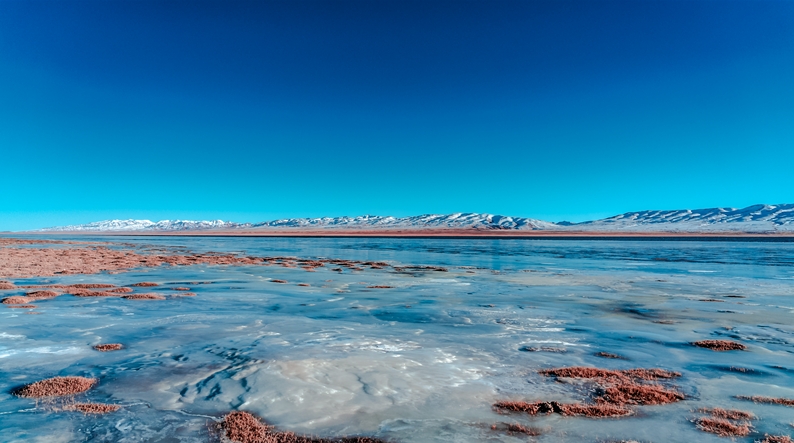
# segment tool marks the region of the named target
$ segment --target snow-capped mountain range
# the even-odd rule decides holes
[[[238,223],[219,220],[209,221],[167,220],[155,222],[147,220],[109,220],[77,225],[47,228],[38,232],[92,231],[97,232],[225,230],[246,229],[259,230],[293,228],[326,229],[440,229],[523,230],[606,232],[668,232],[672,233],[707,232],[766,233],[783,232],[794,233],[794,204],[756,205],[741,209],[731,208],[714,208],[695,210],[652,210],[626,213],[603,219],[578,223],[557,223],[528,218],[476,213],[459,213],[444,215],[426,215],[407,217],[375,216],[304,218],[285,219],[254,223]]]

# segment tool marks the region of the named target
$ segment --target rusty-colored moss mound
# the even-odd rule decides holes
[[[298,284],[297,285],[297,286],[306,287],[310,287],[311,285],[307,283],[300,283]]]
[[[282,283],[280,284],[289,283],[285,280],[277,279],[271,279],[270,281],[274,283]]]
[[[165,300],[166,298],[161,295],[153,293],[141,293],[137,294],[132,294],[121,297],[125,299],[136,300]]]
[[[540,347],[531,347],[527,346],[520,349],[526,352],[540,352],[563,353],[567,353],[567,348],[551,347],[542,346]]]
[[[656,405],[667,404],[679,401],[684,400],[685,396],[679,392],[655,385],[623,384],[614,386],[610,386],[605,389],[603,395],[597,398],[597,401],[617,405]]]
[[[539,428],[532,427],[528,427],[517,423],[498,423],[490,426],[491,430],[505,432],[509,434],[523,434],[529,436],[539,436],[543,434],[543,430]]]
[[[9,290],[16,289],[16,287],[13,283],[6,281],[2,280],[4,281],[0,281],[0,290]]]
[[[108,344],[102,344],[94,345],[93,348],[94,349],[101,352],[106,352],[120,350],[124,348],[125,347],[121,344],[117,343],[112,343]]]
[[[10,296],[12,297],[7,297],[2,299],[0,303],[5,304],[27,304],[32,301],[32,299],[27,297],[17,296]]]
[[[580,378],[600,380],[611,380],[630,379],[649,380],[668,379],[680,377],[681,373],[669,371],[656,368],[646,369],[612,370],[588,367],[565,367],[538,371],[541,375],[550,376],[572,378]]]
[[[131,286],[136,287],[152,287],[159,286],[159,284],[151,282],[141,282],[133,284],[129,285]]]
[[[715,418],[720,418],[730,420],[750,420],[756,418],[753,414],[749,412],[738,410],[728,410],[720,408],[702,408],[697,411],[699,412],[708,414]]]
[[[130,288],[126,287],[117,287],[119,288],[115,288],[109,289],[103,292],[112,293],[129,293],[134,291]]]
[[[561,404],[562,415],[569,416],[581,416],[593,418],[622,417],[632,415],[634,412],[630,409],[623,407],[613,405],[601,404],[592,405],[578,404]]]
[[[61,294],[56,292],[47,290],[42,290],[44,291],[35,291],[26,293],[25,297],[35,298],[33,299],[42,298],[51,298],[56,297]]]
[[[74,296],[81,297],[110,297],[119,296],[119,292],[103,291],[96,291],[88,289],[75,288],[68,290],[67,294],[68,293]],[[124,289],[129,289],[128,287]]]
[[[726,340],[704,340],[700,341],[694,342],[692,344],[699,347],[710,349],[716,351],[744,350],[746,349],[746,346],[740,343],[732,341]]]
[[[782,435],[766,435],[764,439],[757,443],[794,443],[791,437]]]
[[[76,284],[68,285],[68,287],[75,288],[87,289],[108,288],[113,288],[116,286],[112,284],[98,284],[94,283],[92,284]]]
[[[373,285],[371,286],[367,286],[367,288],[382,289],[394,288],[392,287],[394,286],[382,285]]]
[[[613,359],[621,359],[625,360],[626,358],[620,355],[606,352],[598,352],[594,354],[594,355],[599,357]]]
[[[188,287],[175,287],[171,289],[177,291],[189,291],[192,289]]]
[[[737,424],[724,419],[709,417],[704,417],[696,420],[697,429],[724,437],[741,437],[749,435],[751,428],[748,423],[739,423]]]
[[[752,401],[756,403],[776,404],[781,405],[794,407],[794,399],[778,398],[759,396],[735,396],[739,399]]]
[[[35,305],[30,304],[27,304],[23,305],[11,305],[7,306],[8,308],[17,309],[30,309],[37,308],[37,306]]]
[[[494,408],[501,412],[524,412],[531,415],[558,413],[564,416],[580,416],[593,418],[620,417],[632,415],[633,411],[630,409],[613,405],[601,404],[590,405],[584,404],[564,404],[553,401],[549,402],[536,402],[532,403],[516,401],[504,401],[494,404]]]
[[[71,376],[65,377],[56,377],[39,381],[22,387],[12,392],[19,397],[36,398],[66,396],[78,394],[89,390],[93,385],[97,383],[97,379],[91,378]]]
[[[318,438],[302,436],[288,431],[276,431],[274,427],[263,423],[256,417],[248,412],[236,411],[225,416],[220,427],[227,439],[236,443],[385,443],[380,440],[368,437],[349,437],[334,439]]]
[[[190,292],[180,292],[172,295],[172,296],[177,297],[195,297],[196,295],[196,293]]]
[[[104,414],[117,411],[122,407],[119,405],[112,404],[92,403],[74,403],[76,404],[67,405],[63,410],[73,411],[77,411],[81,412],[85,414]]]

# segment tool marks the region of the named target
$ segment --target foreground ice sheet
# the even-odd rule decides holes
[[[750,441],[766,434],[792,434],[793,408],[736,400],[735,395],[761,395],[794,398],[794,243],[551,241],[547,240],[275,239],[191,239],[133,240],[139,244],[184,246],[192,250],[355,259],[446,266],[449,272],[376,270],[334,272],[328,266],[312,272],[294,268],[250,266],[201,266],[140,269],[120,274],[16,280],[16,284],[158,282],[162,286],[139,291],[175,295],[174,287],[190,287],[198,296],[149,301],[64,296],[38,303],[40,315],[29,315],[20,309],[0,309],[0,441],[208,442],[210,425],[225,412],[237,409],[252,411],[283,429],[323,436],[366,434],[401,442],[526,441],[525,437],[490,430],[493,423],[520,423],[545,429],[537,441],[589,442],[632,439],[646,442],[723,441],[697,430],[691,421],[700,407],[740,408],[758,415]],[[689,399],[673,405],[639,407],[637,416],[620,419],[595,419],[495,414],[490,405],[502,399],[580,401],[587,397],[585,388],[538,376],[537,369],[577,365],[613,368],[658,367],[683,373],[676,384]],[[99,377],[99,385],[77,400],[122,404],[122,410],[101,417],[55,411],[49,405],[9,395],[14,387],[58,374]],[[749,350],[718,353],[689,345],[694,340],[725,338],[745,343]],[[94,343],[124,343],[125,350],[103,353],[92,350]],[[597,358],[599,350],[622,355],[626,360]],[[521,349],[547,347],[566,352],[528,352]],[[3,290],[2,296],[22,293]]]

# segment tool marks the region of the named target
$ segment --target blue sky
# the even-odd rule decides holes
[[[71,1],[3,0],[0,9],[0,230],[18,230],[112,218],[265,220],[279,217],[477,212],[577,221],[634,210],[692,208],[794,202],[794,1],[600,1],[596,0],[502,1],[145,1]]]

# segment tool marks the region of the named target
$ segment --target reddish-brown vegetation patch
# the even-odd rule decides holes
[[[382,289],[393,288],[393,286],[383,285],[373,285],[371,286],[367,286],[367,288]]]
[[[88,289],[75,288],[68,291],[68,293],[74,296],[81,297],[108,297],[119,296],[119,292],[103,291],[95,291]]]
[[[188,287],[174,287],[173,290],[178,291],[189,291],[192,289]]]
[[[597,400],[600,402],[618,405],[656,405],[667,404],[679,401],[684,400],[685,396],[679,392],[656,385],[622,384],[614,386],[610,386],[605,389],[603,394]]]
[[[778,398],[759,396],[736,396],[736,398],[744,400],[748,400],[752,401],[756,403],[760,403],[775,404],[789,406],[794,406],[794,399]]]
[[[0,290],[9,290],[16,289],[16,286],[13,284],[7,281],[0,281]]]
[[[237,443],[384,443],[379,440],[368,437],[351,437],[331,439],[301,436],[289,431],[276,431],[274,427],[261,422],[258,418],[248,412],[237,411],[226,415],[220,425],[220,429],[228,440]]]
[[[153,293],[140,293],[136,294],[132,294],[121,297],[125,299],[136,300],[165,300],[166,298],[161,295]]]
[[[131,286],[136,287],[154,287],[159,286],[159,284],[152,282],[141,282],[133,284],[129,285]]]
[[[632,415],[633,411],[630,409],[613,405],[603,404],[588,405],[586,404],[564,404],[553,401],[549,402],[536,402],[532,403],[517,401],[504,401],[494,404],[494,408],[502,412],[524,412],[530,415],[546,414],[557,413],[566,416],[581,416],[594,418],[613,417],[620,417]]]
[[[33,299],[40,298],[51,298],[56,297],[61,294],[56,292],[47,290],[43,290],[45,291],[35,291],[26,293],[25,297],[35,298]]]
[[[519,433],[531,436],[538,436],[542,434],[542,432],[540,429],[532,427],[527,427],[523,425],[517,423],[513,423],[507,425],[508,432],[515,433]]]
[[[758,442],[760,443],[794,443],[791,437],[782,435],[766,435],[764,439]]]
[[[747,436],[751,431],[751,426],[747,423],[734,423],[724,419],[708,417],[704,417],[696,420],[697,429],[724,437],[734,437]]]
[[[2,299],[0,303],[5,304],[26,304],[32,301],[32,299],[27,297],[17,296],[10,296],[12,297],[7,297]]]
[[[181,292],[174,294],[171,296],[176,297],[195,297],[196,295],[195,293],[191,292]]]
[[[307,283],[300,283],[298,284],[297,285],[297,286],[306,287],[310,287],[311,285]]]
[[[133,289],[126,287],[119,287],[117,288],[109,289],[103,292],[114,293],[128,293],[133,292]]]
[[[744,350],[746,349],[746,346],[740,343],[732,341],[726,340],[703,340],[694,342],[692,344],[699,347],[710,349],[716,351]]]
[[[581,404],[563,404],[561,407],[563,415],[570,416],[581,416],[593,418],[620,417],[631,415],[634,413],[632,410],[624,407],[604,404],[589,405]]]
[[[697,412],[699,412],[711,415],[712,417],[725,419],[730,420],[750,420],[756,418],[753,414],[749,412],[738,410],[728,410],[720,408],[702,408]]]
[[[37,305],[27,304],[25,305],[13,305],[7,306],[8,308],[17,309],[30,309],[37,308]]]
[[[104,414],[117,411],[122,407],[119,405],[112,404],[92,403],[74,403],[76,404],[71,404],[64,407],[64,410],[73,411],[77,411],[81,412],[85,414]]]
[[[288,283],[286,280],[274,279],[269,280],[274,283],[279,283],[283,284]]]
[[[20,397],[33,398],[64,396],[79,394],[88,390],[98,381],[93,378],[70,376],[66,377],[56,377],[39,381],[22,387],[14,391],[14,394]]]
[[[108,288],[113,288],[116,286],[112,284],[105,284],[91,283],[89,284],[76,284],[68,285],[68,287],[77,288],[87,289]]]
[[[548,347],[543,346],[539,347],[525,347],[521,348],[522,351],[531,352],[543,352],[562,353],[566,353],[568,349],[564,348],[554,347]]]
[[[680,373],[655,368],[649,369],[612,370],[588,367],[566,367],[538,371],[541,375],[571,378],[580,378],[602,380],[607,380],[611,379],[615,380],[631,378],[635,379],[646,380],[668,379],[673,378],[680,377]]]
[[[102,344],[94,345],[93,348],[94,349],[101,352],[106,352],[120,350],[124,348],[125,347],[121,344],[117,343],[112,343],[108,344]]]
[[[623,359],[625,360],[626,358],[620,355],[606,352],[598,352],[594,354],[594,355],[599,357],[613,359]]]

